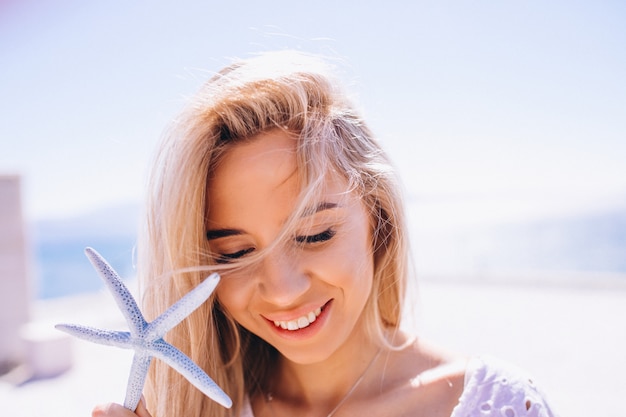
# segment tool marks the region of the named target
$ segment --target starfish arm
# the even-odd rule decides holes
[[[132,346],[129,333],[116,331],[104,330],[83,326],[67,324],[57,324],[54,328],[79,338],[85,340],[95,343],[123,348],[132,348]]]
[[[207,396],[226,408],[232,407],[232,401],[216,383],[196,364],[187,356],[173,346],[161,339],[154,342],[150,350],[153,355],[166,363],[182,375],[197,388]]]
[[[213,292],[219,282],[220,278],[217,273],[213,273],[197,286],[169,308],[152,322],[147,325],[146,330],[146,338],[149,340],[156,340],[162,338],[166,332],[173,328],[206,301]]]
[[[127,386],[126,395],[124,402],[124,407],[134,412],[135,411],[140,400],[152,357],[148,351],[144,350],[141,351],[137,350],[133,359],[133,360]]]
[[[146,326],[146,322],[135,300],[130,292],[124,284],[122,280],[116,272],[106,261],[100,254],[93,249],[88,247],[85,250],[86,255],[105,283],[112,294],[118,306],[125,318],[129,326],[132,335],[137,336],[143,331]]]

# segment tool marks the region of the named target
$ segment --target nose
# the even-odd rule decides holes
[[[296,256],[291,256],[284,250],[278,248],[268,255],[262,260],[259,274],[259,291],[262,298],[278,307],[289,307],[295,303],[309,290],[311,285],[310,278],[300,266]]]

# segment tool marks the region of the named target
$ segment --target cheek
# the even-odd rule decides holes
[[[309,265],[315,273],[315,275],[333,286],[348,288],[352,291],[359,293],[362,291],[369,293],[373,279],[373,257],[371,251],[371,245],[368,239],[368,233],[355,233],[349,236],[345,236],[340,240],[326,250],[316,254],[309,259]]]
[[[368,276],[373,275],[373,265],[374,261],[372,235],[370,230],[370,226],[365,215],[361,215],[359,220],[354,222],[347,237],[344,239],[340,256],[344,259],[343,263],[348,267],[359,271],[359,275],[367,274]]]
[[[236,321],[240,322],[245,319],[247,310],[252,293],[251,285],[246,285],[245,279],[232,276],[224,276],[216,291],[217,297],[220,303],[233,317]]]
[[[371,236],[367,226],[363,225],[359,225],[358,232],[353,233],[352,239],[347,239],[345,247],[338,256],[337,262],[344,270],[347,279],[351,279],[352,290],[356,296],[364,299],[368,297],[371,291],[373,284],[374,258],[372,252],[372,247]]]

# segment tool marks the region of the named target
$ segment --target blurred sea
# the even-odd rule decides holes
[[[500,281],[515,280],[534,284],[541,283],[539,277],[557,277],[560,285],[568,285],[568,280],[583,278],[588,281],[608,276],[626,286],[626,210],[618,208],[569,215],[547,216],[531,219],[481,223],[472,225],[459,223],[450,228],[436,222],[435,215],[423,209],[423,203],[409,204],[412,246],[418,278],[437,279]],[[139,210],[137,206],[129,205],[94,212],[70,218],[41,221],[33,225],[31,236],[33,260],[32,274],[34,279],[36,299],[46,299],[97,291],[103,288],[103,283],[83,253],[86,246],[92,247],[102,254],[124,279],[134,279],[134,250],[136,243],[136,229]],[[437,209],[440,219],[449,215]]]
[[[576,214],[551,216],[521,220],[486,223],[445,228],[417,224],[412,229],[412,241],[418,272],[440,276],[445,275],[454,275],[489,278],[524,274],[529,275],[561,275],[565,280],[567,276],[586,276],[590,279],[602,276],[623,277],[626,283],[626,210],[614,209]]]
[[[99,291],[104,288],[104,284],[84,253],[85,247],[92,247],[105,258],[124,280],[135,278],[134,265],[134,251],[136,240],[139,209],[137,205],[130,204],[95,211],[67,218],[41,220],[31,225],[30,234],[32,261],[31,273],[34,285],[33,292],[37,299],[46,299]]]
[[[36,299],[46,299],[99,291],[104,287],[103,282],[84,254],[85,247],[90,246],[97,250],[113,267],[124,280],[133,278],[135,274],[133,264],[133,258],[135,239],[131,237],[96,237],[82,239],[59,241],[44,241],[35,243],[33,252],[35,256],[34,269]]]

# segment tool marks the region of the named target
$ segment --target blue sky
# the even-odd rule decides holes
[[[364,113],[398,165],[410,196],[439,213],[463,201],[467,210],[455,217],[503,218],[611,205],[626,205],[626,3],[619,1],[536,1],[514,2],[418,1],[219,2],[197,1],[109,1],[105,2],[26,0],[0,2],[0,173],[21,173],[24,178],[24,205],[29,219],[67,216],[106,206],[140,201],[147,167],[161,131],[205,78],[233,58],[264,50],[292,48],[339,57],[345,64],[345,76],[359,100]]]

